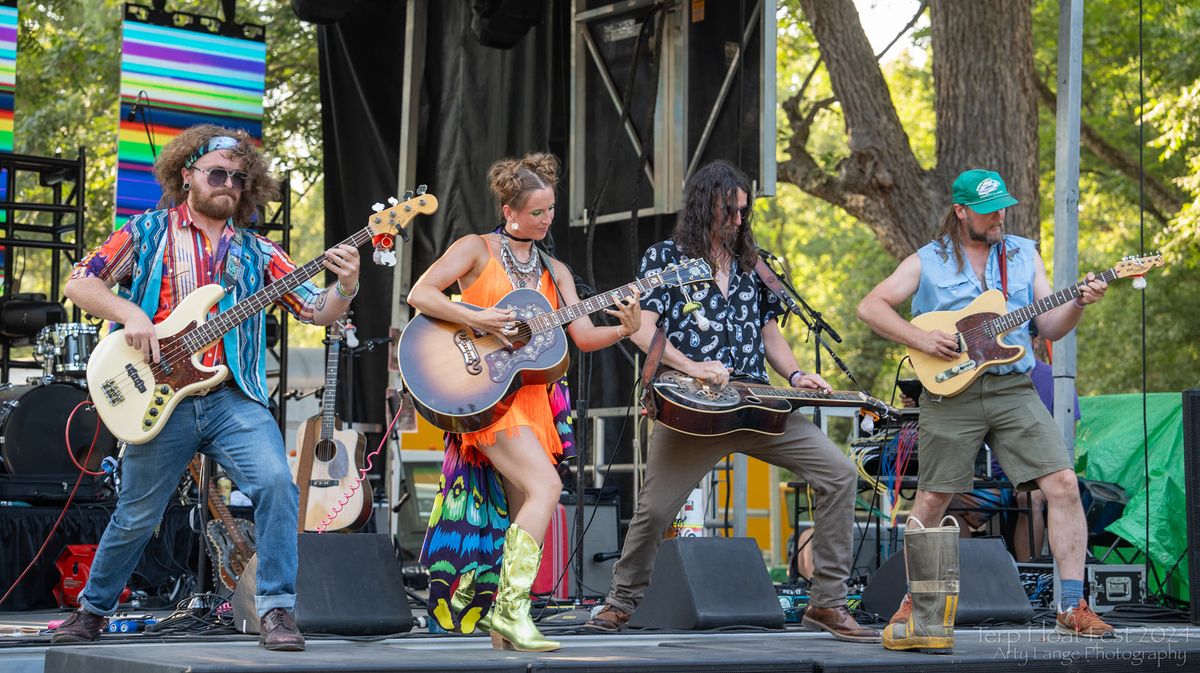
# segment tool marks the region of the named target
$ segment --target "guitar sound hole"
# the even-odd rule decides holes
[[[761,399],[757,396],[753,395],[747,395],[744,399],[748,402],[754,404],[761,403]]]
[[[319,441],[314,450],[314,454],[317,460],[327,462],[333,459],[336,454],[336,447],[332,441]]]

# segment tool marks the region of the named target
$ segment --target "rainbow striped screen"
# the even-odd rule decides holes
[[[120,227],[129,216],[156,208],[161,192],[153,176],[152,138],[156,152],[186,128],[206,122],[243,130],[261,140],[266,53],[265,36],[260,28],[256,39],[227,36],[208,30],[218,20],[196,21],[186,27],[164,26],[138,19],[135,5],[127,5],[123,27],[121,69],[121,106],[115,227]],[[139,101],[138,110],[130,122],[129,115]]]
[[[13,135],[14,125],[14,98],[18,16],[17,0],[0,0],[0,151],[11,153],[14,149]],[[0,170],[0,201],[7,200],[7,170]],[[0,291],[4,290],[4,257],[7,253],[6,249],[0,245]],[[0,210],[0,222],[6,221],[6,212]]]

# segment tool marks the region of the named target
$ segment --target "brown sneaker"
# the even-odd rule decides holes
[[[81,608],[73,612],[56,629],[50,641],[55,644],[66,643],[74,643],[93,642],[98,639],[107,621],[106,617],[95,615]]]
[[[911,595],[906,593],[900,605],[889,621],[889,624],[906,623],[911,615],[912,609]]]
[[[819,630],[828,632],[836,639],[849,642],[861,642],[872,643],[881,642],[881,636],[878,631],[859,626],[844,605],[839,607],[821,608],[810,606],[806,608],[802,621],[802,625],[809,630]]]
[[[283,608],[274,608],[269,611],[261,618],[259,640],[261,645],[267,650],[280,651],[303,651],[305,647],[305,641],[298,629],[291,612]]]
[[[1064,635],[1075,635],[1092,638],[1104,638],[1115,637],[1115,629],[1101,620],[1097,614],[1091,610],[1086,600],[1080,599],[1078,605],[1063,612],[1058,612],[1055,629],[1056,633]]]
[[[610,604],[606,604],[599,612],[588,620],[584,627],[593,630],[607,632],[619,632],[624,630],[632,615],[623,611]]]

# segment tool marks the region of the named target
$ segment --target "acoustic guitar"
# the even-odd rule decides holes
[[[864,393],[851,391],[836,391],[826,392],[808,389],[773,386],[740,380],[732,380],[722,386],[716,386],[674,370],[666,369],[650,384],[657,410],[656,420],[677,431],[695,436],[718,436],[742,430],[771,435],[782,435],[785,431],[788,418],[792,412],[804,406],[861,408],[878,416],[889,416],[895,410],[885,403]]]
[[[915,317],[910,323],[926,331],[940,330],[958,341],[958,356],[952,360],[944,360],[910,347],[908,352],[919,379],[930,394],[949,397],[959,394],[989,368],[1017,361],[1024,355],[1025,347],[1008,345],[1000,340],[1004,334],[1021,326],[1035,317],[1081,296],[1083,280],[1014,311],[1008,312],[1004,294],[998,290],[987,290],[961,310],[929,312]],[[1112,268],[1096,275],[1099,280],[1110,282],[1118,278],[1141,276],[1154,267],[1161,267],[1164,263],[1162,256],[1157,254],[1143,257],[1126,257]]]
[[[240,578],[256,549],[256,535],[254,522],[233,517],[217,487],[215,479],[210,478],[207,503],[212,518],[207,524],[205,533],[214,572],[214,579],[231,594],[236,588]],[[196,456],[188,465],[193,482],[199,487],[201,482],[200,457]]]
[[[226,333],[272,304],[324,269],[322,254],[208,320],[209,312],[227,293],[218,283],[196,287],[155,329],[160,346],[161,362],[147,364],[141,351],[127,344],[122,330],[115,330],[98,343],[87,363],[87,380],[93,403],[104,424],[116,438],[131,444],[143,444],[157,436],[178,404],[189,395],[202,394],[224,381],[228,374],[227,366],[208,367],[201,363],[200,356]],[[368,219],[368,225],[341,243],[355,247],[370,242],[374,236],[399,234],[416,215],[436,212],[438,204],[434,195],[424,193],[423,185],[417,195],[390,208],[382,209]]]
[[[398,345],[398,360],[402,377],[418,412],[432,424],[445,431],[459,433],[482,430],[496,423],[511,406],[511,400],[522,385],[550,384],[562,377],[568,366],[566,337],[562,325],[610,306],[637,290],[644,295],[654,288],[712,280],[711,270],[703,259],[692,259],[672,265],[619,288],[599,294],[572,305],[554,310],[542,294],[533,289],[517,289],[503,296],[496,306],[512,310],[518,328],[511,347],[504,346],[496,336],[466,326],[417,314],[407,326]],[[464,306],[477,311],[483,309],[463,302]]]
[[[299,532],[315,532],[324,518],[340,501],[344,493],[350,490],[365,460],[366,439],[362,433],[342,427],[342,420],[335,415],[336,393],[343,325],[340,321],[330,327],[325,372],[325,381],[320,413],[309,418],[297,431],[298,458],[293,467],[293,479],[299,488]],[[369,481],[364,479],[335,517],[323,530],[327,532],[357,530],[367,523],[372,513],[372,494]]]

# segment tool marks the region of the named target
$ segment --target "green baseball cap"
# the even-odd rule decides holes
[[[1018,204],[1018,200],[1010,195],[1002,178],[997,172],[978,169],[963,171],[953,182],[953,202],[970,208],[980,214],[988,214]]]

